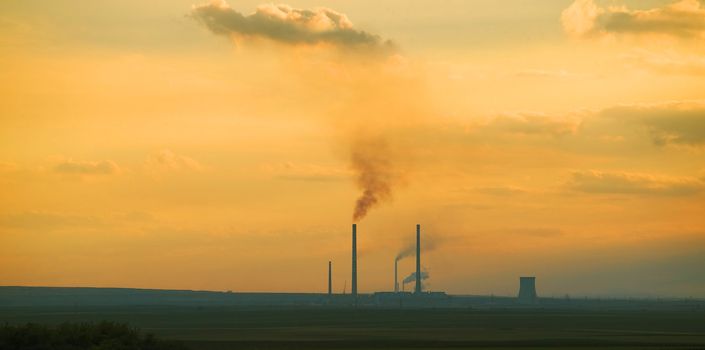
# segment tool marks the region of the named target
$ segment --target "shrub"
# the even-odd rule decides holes
[[[6,325],[0,328],[0,350],[81,350],[85,349],[92,350],[185,350],[185,346],[178,343],[159,340],[151,334],[143,334],[137,329],[122,323],[104,321],[99,323],[65,323],[55,327],[44,325],[29,323],[25,325]]]

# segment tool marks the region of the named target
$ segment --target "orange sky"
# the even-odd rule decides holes
[[[244,1],[200,3],[187,0],[97,2],[29,1],[0,3],[0,285],[97,286],[258,291],[326,291],[327,260],[333,260],[335,290],[341,291],[350,278],[350,226],[357,199],[373,204],[359,223],[359,289],[364,292],[393,289],[393,257],[414,239],[415,224],[420,223],[429,246],[422,262],[430,274],[428,288],[455,293],[513,295],[520,275],[536,275],[540,295],[705,296],[705,94],[705,3],[696,0],[608,1],[576,0],[516,1],[509,6],[486,0],[434,2],[426,1],[302,1],[281,5]],[[414,263],[409,258],[400,264],[401,274],[411,272]]]

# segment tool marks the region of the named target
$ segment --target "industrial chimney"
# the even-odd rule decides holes
[[[416,279],[415,292],[416,294],[420,294],[422,292],[421,279],[421,265],[420,261],[421,257],[420,256],[421,252],[420,243],[421,245],[420,238],[420,224],[417,224],[416,229],[416,272],[415,281]]]
[[[328,263],[328,296],[331,296],[332,294],[332,263],[330,260]]]
[[[353,224],[352,227],[352,281],[351,292],[353,297],[357,297],[357,262],[356,239],[356,224]]]
[[[523,304],[534,304],[537,300],[537,295],[535,286],[535,282],[536,278],[534,277],[520,277],[520,287],[518,297],[518,301]]]
[[[398,259],[395,259],[394,270],[394,292],[397,293],[399,292],[398,273]]]

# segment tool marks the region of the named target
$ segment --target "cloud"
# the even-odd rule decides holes
[[[510,186],[495,186],[493,187],[481,187],[473,188],[472,191],[473,192],[489,195],[498,196],[509,196],[525,194],[529,191],[521,188]]]
[[[19,170],[20,168],[18,164],[11,162],[4,162],[0,161],[0,173],[9,172],[13,172]]]
[[[651,103],[617,105],[595,110],[572,111],[562,115],[552,115],[540,113],[529,113],[523,112],[507,113],[473,124],[469,128],[471,134],[487,136],[493,138],[503,135],[513,135],[525,137],[534,136],[567,137],[563,140],[572,140],[583,146],[594,150],[595,140],[614,145],[617,142],[633,146],[648,140],[659,147],[679,147],[700,148],[705,147],[705,100],[682,100]]]
[[[564,232],[561,230],[556,228],[540,227],[517,227],[513,228],[507,228],[498,230],[492,234],[508,235],[515,236],[531,237],[538,238],[552,238],[564,235]]]
[[[579,121],[574,118],[560,117],[554,117],[542,113],[526,112],[518,112],[516,113],[505,113],[493,118],[480,127],[485,131],[490,131],[528,136],[560,136],[574,134],[577,130],[579,126]]]
[[[631,10],[624,6],[599,7],[593,0],[576,0],[562,12],[561,21],[566,32],[576,37],[610,34],[628,34],[632,35],[655,34],[681,38],[705,38],[705,9],[698,0],[683,0],[677,1],[663,7],[646,10]]]
[[[18,229],[40,229],[44,230],[57,229],[67,227],[103,227],[106,223],[102,218],[93,216],[85,216],[65,215],[52,213],[32,211],[0,216],[0,227]]]
[[[640,125],[647,129],[654,143],[661,146],[672,145],[701,146],[705,145],[705,102],[699,101],[674,101],[656,104],[628,105],[606,109],[600,112],[600,116],[610,119]]]
[[[699,179],[687,177],[662,177],[646,174],[642,174],[619,172],[581,171],[574,172],[568,183],[568,187],[572,190],[585,193],[600,194],[629,194],[648,195],[671,196],[681,196],[694,195],[705,191],[705,183]]]
[[[78,161],[70,159],[62,161],[54,166],[53,170],[58,173],[68,174],[91,175],[110,175],[119,173],[120,169],[116,163],[110,160],[96,161]]]
[[[556,79],[567,79],[577,77],[576,75],[562,69],[560,70],[554,70],[532,69],[527,69],[519,71],[515,74],[517,77],[524,78],[533,78]]]
[[[191,171],[199,172],[205,169],[198,161],[189,157],[177,154],[168,149],[164,149],[149,156],[147,162],[148,169],[155,172],[168,172]]]
[[[310,10],[294,8],[288,5],[280,4],[265,4],[258,6],[253,14],[244,15],[231,8],[224,0],[194,6],[189,15],[204,25],[215,34],[231,37],[250,39],[265,39],[281,43],[294,45],[301,44],[307,45],[326,44],[347,48],[388,49],[394,47],[390,41],[384,41],[377,35],[356,29],[346,15],[327,8],[317,8]]]
[[[628,63],[635,66],[645,68],[658,73],[667,74],[672,74],[689,76],[698,75],[705,75],[705,57],[698,55],[690,55],[671,52],[652,52],[640,50],[632,53],[623,55],[622,58]]]
[[[137,211],[128,211],[130,212],[118,213],[112,216],[116,221],[129,222],[153,222],[157,219],[149,212]]]
[[[284,180],[309,181],[334,181],[345,180],[351,177],[351,172],[342,168],[328,165],[295,163],[287,162],[285,163],[265,166],[265,171],[272,174],[276,178]]]
[[[58,230],[70,228],[71,229],[101,229],[109,227],[115,227],[133,224],[147,224],[156,222],[155,216],[147,212],[139,211],[122,212],[105,215],[86,215],[39,211],[26,211],[22,212],[0,215],[0,228],[18,229],[25,230]]]
[[[529,148],[547,155],[566,157],[572,154],[580,158],[562,158],[569,163],[585,157],[646,157],[649,152],[655,156],[665,151],[687,151],[699,154],[705,151],[705,100],[682,100],[650,103],[615,105],[591,110],[575,110],[558,113],[524,112],[507,112],[487,117],[470,118],[466,121],[452,121],[440,126],[424,126],[409,132],[424,140],[428,145],[447,152],[468,152],[469,148],[459,149],[459,145],[479,147],[498,156],[527,156]],[[492,194],[518,194],[512,188],[492,188],[493,184],[485,185],[480,184],[464,189],[479,193]]]

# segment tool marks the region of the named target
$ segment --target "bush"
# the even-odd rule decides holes
[[[7,325],[0,328],[0,350],[81,350],[85,349],[92,350],[183,350],[187,348],[177,342],[169,342],[157,339],[151,334],[143,335],[138,329],[130,327],[126,324],[105,321],[98,323],[65,323],[55,327],[31,323],[19,326]]]

